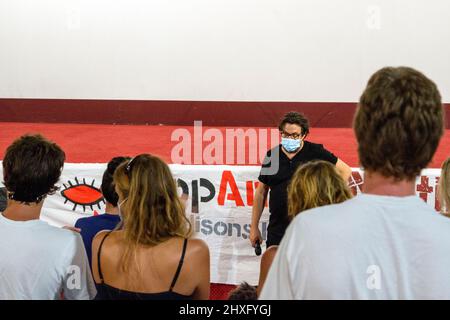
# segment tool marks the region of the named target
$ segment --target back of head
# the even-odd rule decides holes
[[[288,212],[291,219],[300,212],[317,207],[342,202],[351,198],[352,194],[346,183],[338,173],[334,165],[328,162],[319,160],[321,161],[312,161],[302,165],[298,168],[292,178],[288,188]]]
[[[8,196],[10,199],[24,203],[38,203],[44,199],[46,195],[52,194],[58,190],[56,186],[61,174],[65,159],[65,155],[61,148],[56,144],[46,139],[40,135],[24,135],[12,143],[7,149],[3,162],[3,166],[4,184],[8,192]]]
[[[438,188],[439,199],[441,207],[441,212],[448,216],[450,216],[450,158],[449,158],[444,161],[444,162],[442,166],[440,179],[439,180],[439,190]]]
[[[361,97],[354,121],[354,129],[358,143],[359,158],[363,168],[397,180],[413,180],[431,160],[437,148],[444,131],[443,110],[440,94],[437,87],[433,82],[420,72],[410,68],[404,67],[392,68],[382,68],[371,77],[364,92]]]
[[[125,238],[131,245],[155,245],[163,242],[169,238],[177,236],[186,237],[190,235],[190,225],[185,213],[185,209],[179,197],[175,181],[167,164],[157,157],[147,154],[142,154],[120,165],[114,173],[114,182],[118,193],[125,201],[121,207],[122,211],[123,227]]]
[[[115,157],[107,164],[107,168],[104,173],[102,179],[101,190],[105,200],[111,204],[116,208],[118,201],[118,196],[115,190],[115,186],[113,180],[113,176],[115,171],[119,165],[132,159],[129,157],[118,156],[120,157]]]
[[[244,282],[230,292],[228,296],[228,300],[257,300],[257,292],[255,287],[250,285],[246,282]]]

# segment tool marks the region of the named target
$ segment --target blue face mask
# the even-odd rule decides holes
[[[282,138],[282,139],[281,143],[283,147],[287,152],[292,153],[296,151],[300,148],[301,144],[301,140],[300,139],[296,139]]]

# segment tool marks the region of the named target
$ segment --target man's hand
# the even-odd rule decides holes
[[[254,226],[251,226],[250,231],[250,240],[252,247],[255,247],[256,245],[256,243],[258,240],[261,245],[262,243],[262,236],[260,231],[258,227],[259,226],[252,227]]]
[[[264,205],[266,201],[269,189],[269,187],[260,181],[257,187],[255,193],[254,202],[252,210],[252,214],[249,238],[252,246],[255,247],[258,240],[261,245],[262,243],[262,236],[259,227],[259,223],[262,213],[264,209]]]

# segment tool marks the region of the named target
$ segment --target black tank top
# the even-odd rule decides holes
[[[184,239],[184,242],[181,257],[175,274],[171,284],[169,290],[165,292],[153,293],[144,293],[128,291],[120,289],[107,285],[104,281],[101,269],[101,252],[102,246],[106,238],[110,235],[109,231],[102,240],[99,247],[97,259],[99,276],[101,283],[96,285],[97,287],[97,293],[96,300],[189,300],[193,297],[173,292],[173,289],[180,274],[183,263],[187,245],[187,239]]]

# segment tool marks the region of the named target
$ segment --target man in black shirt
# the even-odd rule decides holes
[[[250,232],[250,241],[254,248],[258,240],[261,245],[262,237],[259,228],[259,221],[262,214],[269,190],[270,190],[269,205],[270,214],[267,235],[266,247],[279,244],[289,223],[288,217],[287,200],[287,188],[291,178],[300,164],[315,160],[323,160],[328,161],[336,165],[336,169],[346,182],[351,174],[351,168],[345,163],[323,147],[323,145],[310,142],[305,140],[309,132],[309,124],[307,119],[303,115],[296,112],[290,112],[285,115],[280,124],[279,128],[282,138],[282,143],[278,146],[268,152],[264,161],[259,178],[260,182],[256,191],[255,195]]]

